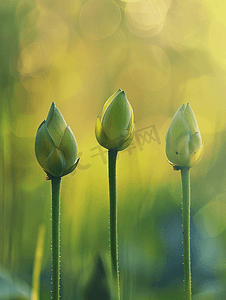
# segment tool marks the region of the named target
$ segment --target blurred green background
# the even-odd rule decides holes
[[[191,244],[193,300],[225,299],[226,291],[226,133],[226,17],[226,2],[219,0],[88,0],[1,0],[0,5],[0,215],[0,299],[38,299],[32,291],[37,291],[40,273],[40,299],[50,299],[51,292],[51,193],[50,182],[45,180],[45,174],[37,162],[34,153],[34,141],[38,126],[46,118],[52,101],[54,101],[73,131],[78,144],[80,163],[76,171],[62,179],[61,202],[61,273],[62,299],[69,300],[109,299],[108,212],[107,151],[98,145],[94,134],[95,120],[107,98],[119,88],[124,90],[134,110],[136,126],[134,141],[128,149],[120,152],[117,165],[119,256],[122,300],[146,300],[183,299],[183,263],[180,173],[172,170],[165,155],[165,135],[174,113],[182,103],[190,103],[196,115],[205,146],[204,154],[200,163],[191,170],[192,201],[191,206]]]

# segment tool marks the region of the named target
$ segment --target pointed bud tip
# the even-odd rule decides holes
[[[47,124],[52,117],[54,110],[55,106],[56,107],[54,102],[52,102],[48,115],[46,120]]]
[[[55,102],[52,102],[50,109],[50,110],[55,108],[56,107]]]
[[[179,107],[182,109],[183,113],[186,107],[184,103],[183,102],[182,106]]]
[[[117,92],[118,96],[120,94],[126,95],[125,94],[124,90],[123,90],[119,88]]]

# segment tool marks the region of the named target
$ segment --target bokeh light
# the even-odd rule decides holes
[[[79,18],[81,30],[84,35],[92,40],[100,40],[108,37],[116,31],[120,23],[121,19],[121,12],[119,8],[113,1],[107,0],[90,0],[84,4],[81,10],[80,15],[80,20]]]
[[[160,32],[164,25],[164,20],[170,6],[171,0],[160,0],[156,1],[148,0],[139,0],[137,1],[130,1],[126,4],[125,9],[126,24],[129,30],[136,35],[143,37],[151,37],[155,35]]]

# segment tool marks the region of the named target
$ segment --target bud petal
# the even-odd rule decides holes
[[[74,171],[77,166],[79,162],[80,158],[78,158],[74,164],[71,166],[73,167],[71,167],[66,171],[63,172],[62,176],[64,176]]]
[[[187,104],[184,111],[184,115],[187,121],[190,128],[192,134],[196,133],[194,132],[199,132],[198,124],[192,109],[189,103],[187,103]]]
[[[167,132],[167,136],[166,137],[168,141],[168,143],[172,143],[175,144],[176,141],[180,135],[185,133],[186,132],[191,132],[187,121],[184,115],[183,111],[181,107],[179,107],[173,118],[169,128]],[[176,146],[175,145],[171,145],[174,146]]]
[[[202,145],[197,151],[193,152],[190,156],[190,162],[188,166],[191,167],[198,163],[201,159],[203,154],[204,145]]]
[[[134,123],[133,126],[131,130],[131,132],[125,141],[119,146],[117,150],[120,151],[126,149],[131,143],[133,139],[134,135]]]
[[[99,117],[97,117],[96,121],[95,132],[96,138],[99,144],[104,147],[110,149],[113,147],[108,138],[104,132],[104,131],[101,124]]]
[[[36,135],[35,146],[35,153],[38,161],[41,166],[46,170],[48,169],[47,159],[46,159],[53,150],[55,147],[54,143],[49,134],[48,129],[47,131],[46,121],[43,121],[39,127]]]
[[[127,129],[128,129],[131,118],[131,114],[130,105],[125,97],[125,93],[122,91],[116,94],[116,95],[109,104],[105,110],[101,121],[105,134],[113,140],[114,140],[120,137],[121,138],[125,138],[127,134],[126,128]],[[122,116],[121,118],[119,117]]]
[[[202,140],[199,132],[195,132],[197,133],[194,133],[191,137],[189,144],[189,152],[192,153],[198,150],[202,145]]]
[[[55,148],[50,154],[47,160],[48,166],[47,172],[48,170],[49,172],[49,173],[56,177],[60,177],[62,175],[63,171],[64,170],[66,166],[66,162],[65,161],[64,156],[61,151],[57,148]]]
[[[73,166],[77,156],[77,144],[74,136],[69,126],[66,127],[66,128],[60,144],[58,148],[60,149],[63,154],[66,162],[66,169],[68,169]]]
[[[60,143],[64,133],[65,129],[67,125],[62,115],[57,107],[56,108],[54,101],[52,104],[46,121],[48,130],[52,139],[53,139],[55,146],[57,146],[58,147]]]
[[[116,96],[122,92],[122,91],[121,89],[117,89],[119,90],[117,91],[108,98],[103,107],[101,115],[103,116],[108,107],[112,102],[115,97],[118,97]]]

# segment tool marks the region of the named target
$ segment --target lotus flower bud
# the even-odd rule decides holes
[[[95,129],[96,138],[100,145],[108,149],[114,149],[118,151],[123,150],[129,146],[132,141],[134,133],[133,111],[131,106],[125,95],[124,91],[120,89],[116,92],[105,102],[100,119],[97,117]]]
[[[175,168],[191,167],[198,163],[201,158],[203,147],[201,135],[199,130],[195,116],[188,102],[186,106],[184,104],[178,109],[173,118],[166,135],[166,154],[171,164],[173,164]]]
[[[77,144],[74,136],[70,128],[66,123],[62,115],[59,110],[55,105],[55,103],[52,103],[47,119],[42,122],[39,127],[36,135],[35,146],[35,153],[38,161],[46,173],[50,176],[57,177],[61,177],[70,173],[77,167],[78,159],[76,162],[77,152]]]

